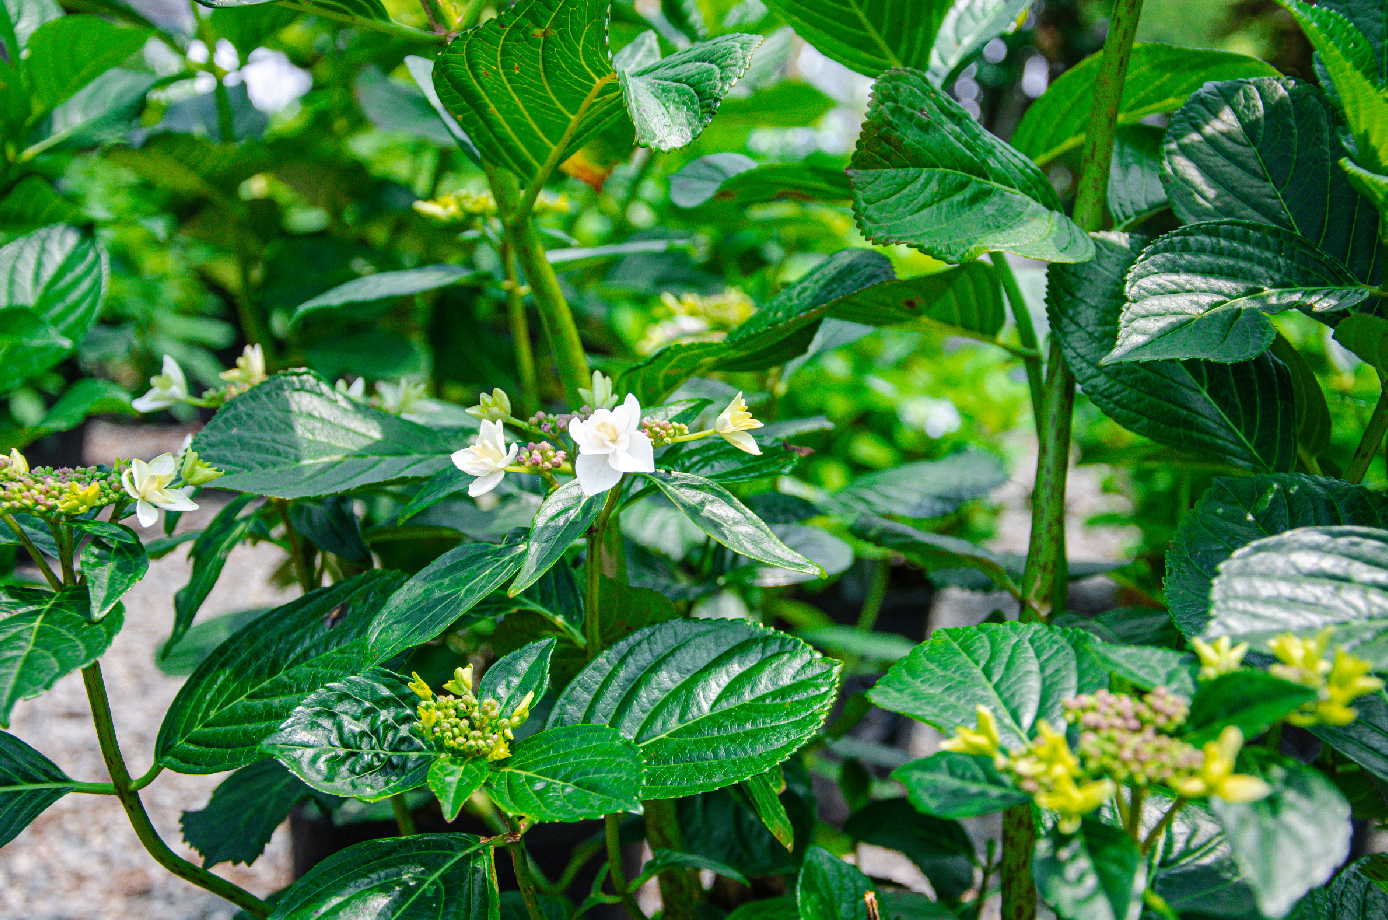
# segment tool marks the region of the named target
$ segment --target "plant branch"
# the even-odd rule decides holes
[[[538,893],[523,840],[519,838],[506,846],[510,854],[521,895],[531,920],[545,920],[545,915],[539,901]],[[518,827],[513,821],[511,825],[511,834],[519,834]]]
[[[1185,798],[1178,797],[1157,823],[1140,843],[1140,852],[1144,855],[1148,854],[1161,835],[1172,823],[1178,812],[1183,808],[1187,801]]]
[[[1381,383],[1381,391],[1364,432],[1343,477],[1348,482],[1357,484],[1362,481],[1384,441],[1385,435],[1388,431],[1388,378]]]
[[[574,112],[564,132],[524,191],[516,208],[512,213],[512,219],[519,221],[528,220],[544,185],[563,160],[565,152],[587,114],[603,89],[616,78],[616,73],[610,73],[596,82]]]
[[[1022,355],[1033,411],[1034,424],[1040,429],[1042,417],[1042,405],[1043,371],[1038,340],[1031,315],[1014,274],[1009,264],[1005,253],[993,252],[989,257],[997,277],[1005,293],[1017,332],[1019,342],[1029,355]]]
[[[417,831],[413,817],[410,812],[403,793],[398,793],[391,796],[390,800],[400,837],[406,837],[415,835]]]
[[[586,566],[587,586],[584,615],[584,630],[587,659],[592,662],[602,650],[602,636],[600,606],[600,588],[602,571],[601,560],[604,536],[609,521],[617,506],[622,489],[620,483],[609,490],[604,506],[595,523],[588,533]]]
[[[647,916],[636,901],[626,879],[622,861],[619,815],[609,814],[604,817],[606,846],[607,850],[609,870],[614,889],[632,920],[647,920]]]
[[[302,591],[307,594],[316,587],[312,571],[307,560],[306,550],[301,537],[292,525],[289,512],[289,505],[286,500],[278,498],[271,499],[282,520],[285,528],[291,562]]]
[[[519,415],[528,418],[538,407],[537,403],[539,387],[524,298],[517,270],[515,256],[508,236],[504,236],[500,242],[499,251],[504,270],[509,324],[512,337],[520,389],[516,402]]]
[[[159,836],[152,823],[128,772],[116,737],[108,698],[99,662],[94,662],[81,670],[103,758],[111,777],[113,787],[140,842],[153,858],[169,872],[195,885],[226,899],[258,918],[268,918],[272,906],[231,882],[193,864],[175,854]]]

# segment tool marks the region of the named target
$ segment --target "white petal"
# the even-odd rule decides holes
[[[514,461],[518,453],[519,445],[513,442],[498,464],[503,467],[508,466]]]
[[[622,474],[608,462],[609,457],[600,455],[582,455],[575,461],[575,473],[585,496],[592,496],[606,491],[616,485]]]
[[[627,450],[615,453],[612,458],[613,465],[622,472],[654,472],[653,451],[653,446],[648,436],[639,431],[629,434]]]
[[[572,419],[569,425],[569,435],[573,439],[581,454],[606,454],[611,453],[612,449],[606,442],[592,434],[593,420],[585,421],[578,419]]]
[[[165,408],[174,404],[175,400],[171,399],[163,392],[156,389],[152,389],[145,395],[132,400],[131,405],[137,412],[146,413],[155,411]]]
[[[122,484],[127,494],[132,498],[139,499],[140,495],[133,482],[131,469],[127,469],[122,472],[121,479]]]
[[[150,497],[155,503],[166,510],[173,511],[188,511],[197,510],[198,506],[190,499],[182,489],[160,489]]]
[[[177,470],[177,464],[171,453],[164,453],[148,463],[148,469],[151,474],[161,477],[171,477]]]
[[[481,422],[479,441],[493,447],[498,455],[504,454],[506,449],[506,440],[504,427],[501,422],[493,420],[485,420]]]
[[[483,476],[497,471],[497,465],[493,460],[481,454],[474,448],[466,448],[453,454],[452,459],[455,465],[464,473],[475,476]]]
[[[721,436],[735,447],[750,454],[761,455],[761,450],[754,438],[745,431],[739,431],[720,432]]]
[[[491,491],[500,483],[504,475],[503,471],[497,470],[478,477],[469,485],[468,494],[472,497],[478,497]]]
[[[178,398],[187,397],[188,387],[184,373],[178,363],[170,356],[166,354],[163,358],[162,365],[162,375],[170,379],[174,383],[169,392]]]
[[[149,527],[158,521],[158,511],[156,507],[143,499],[140,499],[136,505],[136,517],[141,527]]]
[[[639,427],[641,419],[641,406],[635,394],[628,394],[624,403],[611,411],[612,422],[620,434],[626,434],[636,431]]]

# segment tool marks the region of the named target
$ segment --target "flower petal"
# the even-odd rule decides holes
[[[653,451],[653,446],[648,436],[638,431],[629,434],[627,450],[616,452],[612,457],[612,465],[621,472],[654,472]]]
[[[762,451],[752,436],[745,431],[737,430],[733,431],[720,432],[721,436],[729,443],[738,449],[753,455],[761,455]]]
[[[628,394],[625,400],[622,404],[611,411],[611,420],[620,435],[635,432],[639,427],[641,419],[641,406],[635,394]]]
[[[606,491],[618,483],[622,473],[610,464],[608,456],[587,454],[580,456],[575,463],[575,473],[585,496],[593,496]]]
[[[160,455],[148,463],[148,471],[155,476],[162,477],[172,477],[177,470],[177,464],[171,453],[166,453]]]
[[[497,470],[478,477],[469,485],[468,494],[472,497],[477,497],[492,491],[501,481],[504,476],[504,471]]]
[[[153,505],[143,499],[139,499],[136,504],[136,517],[141,527],[149,527],[156,523],[158,519],[158,509]]]

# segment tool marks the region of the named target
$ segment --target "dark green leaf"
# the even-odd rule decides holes
[[[1167,193],[1162,182],[1162,129],[1149,125],[1134,125],[1119,129],[1116,133],[1108,187],[1108,207],[1116,229],[1121,229],[1139,222],[1168,205]]]
[[[515,580],[508,589],[508,595],[514,597],[522,592],[559,561],[576,540],[580,539],[597,518],[607,497],[604,493],[585,498],[578,480],[574,480],[549,493],[541,504],[532,523],[525,556]]]
[[[600,654],[562,693],[550,717],[550,725],[595,724],[611,726],[638,744],[647,764],[644,799],[670,798],[725,786],[766,771],[804,744],[822,723],[837,685],[837,665],[824,659],[799,640],[738,621],[674,620],[640,630]]]
[[[362,670],[367,660],[365,634],[385,599],[400,583],[400,574],[378,570],[314,591],[255,620],[228,639],[200,664],[177,694],[161,726],[154,752],[159,763],[179,772],[212,773],[239,768],[260,759],[258,748],[304,699],[321,687]]]
[[[1094,256],[1092,241],[1063,212],[1053,185],[1034,164],[986,131],[956,102],[917,71],[891,71],[875,83],[872,102],[849,169],[855,215],[862,235],[879,244],[904,243],[946,262],[966,262],[990,251],[1004,251],[1052,262],[1083,262]]]
[[[409,502],[400,511],[398,523],[403,524],[411,518],[438,503],[466,491],[475,478],[464,473],[455,466],[451,465],[437,473],[426,482]]]
[[[91,623],[89,598],[86,587],[69,587],[56,594],[49,590],[13,585],[0,588],[0,727],[8,728],[14,705],[21,700],[34,698],[51,688],[59,678],[94,661],[106,651],[123,624],[124,614],[120,604],[115,604],[100,622]]]
[[[642,754],[636,745],[613,729],[603,725],[571,724],[547,729],[515,743],[511,758],[500,764],[487,780],[488,793],[500,808],[512,814],[528,816],[540,821],[577,821],[622,812],[641,813],[643,771]]]
[[[883,518],[867,516],[855,520],[851,526],[853,536],[901,554],[909,561],[931,573],[943,570],[968,569],[982,573],[993,587],[1016,594],[1015,569],[1008,560],[961,538],[927,532]]]
[[[443,105],[436,91],[433,78],[434,59],[410,55],[404,61],[406,68],[461,150],[474,164],[481,165],[480,155],[456,120]]]
[[[372,554],[363,541],[361,523],[354,512],[352,499],[335,496],[311,502],[299,502],[290,506],[290,522],[297,532],[306,538],[322,552],[332,554],[355,565],[368,568],[372,565]]]
[[[793,850],[794,828],[779,796],[786,786],[781,769],[777,766],[766,772],[749,778],[741,783],[740,787],[746,795],[754,810],[772,836],[788,850]]]
[[[920,325],[942,329],[945,333],[965,335],[987,341],[995,341],[1004,324],[1005,306],[996,273],[983,263],[969,263],[906,279],[873,285],[835,300],[829,305],[828,314],[832,318],[869,325]]]
[[[1239,760],[1239,771],[1265,780],[1272,788],[1270,796],[1250,803],[1231,803],[1216,799],[1211,804],[1228,840],[1233,858],[1247,883],[1254,889],[1259,908],[1269,917],[1283,916],[1308,890],[1327,881],[1348,854],[1351,834],[1349,805],[1333,784],[1313,768],[1265,751],[1249,751]]]
[[[355,279],[333,288],[299,305],[290,318],[291,329],[310,317],[341,312],[341,308],[366,303],[415,295],[459,284],[477,277],[476,273],[457,266],[444,264],[426,266],[405,270],[381,272]]]
[[[692,142],[709,123],[725,96],[750,65],[753,51],[764,41],[763,36],[732,33],[699,43],[633,72],[621,72],[619,78],[627,111],[635,127],[636,141],[642,145],[665,151],[685,146]]]
[[[928,75],[935,85],[944,86],[952,82],[959,72],[989,41],[1017,28],[1032,0],[968,0],[964,2],[946,3],[942,22],[931,49]],[[936,9],[940,8],[937,2],[932,4]]]
[[[1104,362],[1199,359],[1226,362],[1247,361],[1265,352],[1278,334],[1267,316],[1295,307],[1311,315],[1333,314],[1351,309],[1370,298],[1344,268],[1296,232],[1242,221],[1220,220],[1186,226],[1165,235],[1144,249],[1126,278],[1127,303],[1120,317],[1116,344]]]
[[[1196,691],[1195,676],[1197,668],[1194,656],[1159,647],[1116,644],[1091,637],[1086,647],[1087,651],[1106,670],[1143,690],[1150,690],[1162,685],[1188,701]]]
[[[866,900],[869,891],[875,893],[875,886],[862,872],[818,846],[811,846],[807,852],[796,885],[796,899],[800,920],[867,920],[870,916]]]
[[[1035,624],[1004,623],[938,630],[905,659],[892,667],[869,694],[879,707],[914,717],[949,735],[960,726],[972,728],[977,724],[977,706],[985,706],[995,715],[1003,747],[1014,749],[1025,746],[1036,721],[1044,718],[1056,726],[1064,722],[1063,700],[1107,685],[1107,675],[1083,650],[1089,639],[1083,631],[1058,629]]]
[[[1137,125],[1150,116],[1176,111],[1196,91],[1210,81],[1277,75],[1274,68],[1255,57],[1227,52],[1141,42],[1133,47],[1119,107],[1118,125]],[[1068,151],[1080,148],[1085,138],[1101,56],[1097,52],[1060,76],[1028,110],[1011,138],[1012,145],[1043,166]]]
[[[821,165],[814,162],[759,164],[742,154],[722,153],[702,157],[692,162],[670,177],[670,201],[681,208],[693,208],[712,201],[738,208],[777,200],[847,202],[850,194],[848,181],[842,167]]]
[[[909,807],[905,798],[875,800],[852,815],[844,826],[844,832],[859,841],[899,851],[914,863],[928,878],[938,898],[944,901],[958,901],[974,884],[975,848],[968,834],[957,821],[919,813]]]
[[[1290,373],[1282,362],[1267,353],[1250,362],[1231,364],[1196,361],[1101,365],[1117,340],[1119,318],[1124,303],[1123,280],[1140,247],[1123,234],[1096,234],[1097,255],[1093,261],[1077,266],[1051,266],[1047,298],[1048,317],[1083,392],[1105,413],[1129,430],[1171,447],[1252,471],[1291,469],[1296,460],[1296,423]]]
[[[1366,67],[1366,71],[1371,77],[1377,74],[1377,81],[1381,86],[1388,72],[1388,12],[1378,0],[1320,0],[1318,5],[1334,10],[1349,20],[1370,46],[1372,59],[1377,66],[1370,68]]]
[[[1318,726],[1312,729],[1313,733],[1342,753],[1349,757],[1380,779],[1388,780],[1388,695],[1381,690],[1361,697],[1353,703],[1358,716],[1350,725],[1340,727]]]
[[[912,805],[921,812],[938,817],[958,819],[976,817],[1030,801],[1029,795],[1015,788],[1009,780],[1003,777],[989,759],[951,752],[940,752],[923,759],[910,762],[894,770],[891,777],[904,785]]]
[[[1154,849],[1151,888],[1182,916],[1203,915],[1251,920],[1259,918],[1253,893],[1242,879],[1240,870],[1233,860],[1228,842],[1215,818],[1203,803],[1189,803],[1181,809]],[[1141,822],[1143,832],[1149,834],[1174,800],[1154,792],[1149,794]]]
[[[1351,353],[1382,373],[1388,373],[1388,320],[1371,314],[1355,314],[1345,318],[1335,328],[1334,339]]]
[[[312,790],[276,761],[268,759],[236,770],[214,790],[206,806],[201,810],[183,812],[180,821],[183,839],[203,856],[203,868],[209,868],[222,862],[250,864],[259,858],[278,826],[284,822],[294,804],[312,795]]]
[[[525,545],[511,543],[499,545],[476,543],[463,545],[446,553],[410,579],[393,594],[372,623],[369,636],[371,661],[382,662],[401,652],[435,638],[511,577],[521,566]]]
[[[518,708],[527,695],[533,695],[532,702],[537,701],[547,693],[549,682],[549,663],[557,642],[551,638],[531,643],[499,659],[488,668],[478,683],[477,699],[495,699],[498,703],[502,714],[510,714]]]
[[[1208,620],[1211,586],[1219,565],[1236,550],[1263,537],[1302,527],[1343,525],[1388,526],[1388,501],[1381,493],[1339,481],[1296,474],[1258,476],[1245,479],[1218,479],[1183,520],[1168,555],[1167,593],[1174,620],[1186,635],[1199,635]]]
[[[425,834],[356,844],[330,856],[285,890],[276,904],[270,920],[440,920],[444,918],[466,918],[470,920],[498,920],[499,898],[491,849],[471,834]]]
[[[768,4],[792,26],[800,36],[826,56],[866,76],[875,77],[893,67],[908,66],[923,70],[930,66],[933,42],[950,5],[946,3],[920,0],[768,0]]]
[[[1327,888],[1311,891],[1297,906],[1291,917],[1295,920],[1385,920],[1388,916],[1388,893],[1383,886],[1388,883],[1382,853],[1362,858],[1344,869]]]
[[[1066,920],[1136,920],[1142,914],[1142,896],[1147,884],[1147,864],[1136,844],[1122,829],[1093,819],[1085,819],[1076,834],[1062,834],[1054,829],[1038,841],[1034,862],[1037,889],[1042,899]]]
[[[381,0],[302,0],[302,5],[312,12],[321,11],[330,18],[349,22],[355,19],[389,21],[390,17]],[[218,9],[251,6],[273,0],[197,0],[201,5]]]
[[[322,496],[403,478],[431,476],[449,465],[457,438],[355,402],[309,371],[284,372],[228,402],[196,436],[193,446],[205,461],[228,473],[216,482],[219,488],[286,498]]]
[[[656,849],[653,853],[651,859],[646,862],[638,879],[649,880],[668,868],[688,868],[706,870],[749,886],[751,882],[737,869],[724,863],[701,856],[664,849]],[[632,881],[633,887],[638,887],[641,881]]]
[[[916,518],[933,518],[953,513],[968,501],[986,496],[1007,481],[1007,468],[996,455],[979,451],[968,450],[940,459],[908,463],[861,476],[826,501],[827,509],[835,513],[889,515]]]
[[[248,494],[235,497],[219,511],[197,537],[189,551],[188,557],[192,564],[188,583],[176,592],[173,599],[175,615],[170,637],[165,644],[165,650],[170,649],[178,643],[191,627],[198,612],[218,580],[230,553],[243,539],[255,522],[258,512],[242,513],[257,497]]]
[[[1279,77],[1261,77],[1228,82],[1211,82],[1195,92],[1170,121],[1165,142],[1167,188],[1176,214],[1186,224],[1227,218],[1274,226],[1300,234],[1361,281],[1374,281],[1379,269],[1378,216],[1374,206],[1353,189],[1337,162],[1345,156],[1330,111],[1321,93],[1314,86]]]
[[[139,536],[128,526],[98,521],[71,521],[73,528],[92,537],[92,542],[81,549],[79,557],[79,568],[86,580],[90,606],[90,619],[98,622],[113,609],[127,591],[142,579],[147,572],[149,560]]]
[[[429,768],[427,779],[428,785],[437,798],[445,820],[454,821],[473,793],[482,787],[489,774],[487,761],[481,758],[462,759],[450,754],[437,757]]]
[[[1256,738],[1274,724],[1303,705],[1319,698],[1316,691],[1254,669],[1244,669],[1221,675],[1202,683],[1191,701],[1190,711],[1185,727],[1185,740],[1198,747],[1217,739],[1224,726],[1233,725],[1239,728],[1244,738]]]
[[[27,73],[35,107],[41,113],[46,113],[69,98],[78,90],[140,50],[152,34],[150,29],[120,25],[94,15],[68,15],[47,23],[34,32],[28,44]]]
[[[715,540],[742,555],[775,566],[816,576],[823,574],[820,566],[786,546],[761,520],[726,490],[710,480],[684,473],[659,471],[645,475],[697,526]]]
[[[384,131],[397,131],[427,140],[441,147],[452,149],[456,144],[453,132],[417,85],[388,77],[377,65],[369,64],[359,72],[354,84],[355,97],[363,112],[372,124]]]
[[[762,455],[750,455],[720,438],[710,438],[683,445],[661,455],[660,468],[697,475],[720,483],[747,482],[790,473],[801,458],[795,451],[781,444],[767,445],[762,437]]]
[[[70,791],[64,783],[71,781],[60,769],[43,755],[18,738],[5,732],[0,732],[0,846],[8,844],[43,811]]]

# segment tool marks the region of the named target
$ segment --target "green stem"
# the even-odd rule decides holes
[[[499,254],[504,266],[509,324],[512,337],[521,392],[517,397],[516,404],[520,415],[529,418],[538,407],[539,386],[523,295],[513,252],[508,239],[502,238]]]
[[[1022,357],[1031,399],[1034,421],[1039,429],[1041,423],[1043,374],[1039,343],[1031,315],[1014,274],[1009,264],[1005,253],[993,252],[990,257],[995,273],[1004,291],[1016,327],[1019,342],[1031,355]]]
[[[1170,827],[1178,812],[1183,808],[1187,801],[1185,798],[1177,797],[1158,822],[1140,843],[1140,852],[1144,855],[1148,854],[1165,830]]]
[[[398,793],[391,796],[390,800],[400,837],[414,836],[417,832],[416,826],[403,793]]]
[[[438,45],[446,43],[446,37],[411,27],[389,20],[380,20],[354,16],[350,14],[336,12],[327,8],[318,6],[309,6],[288,0],[280,0],[280,5],[299,12],[345,23],[354,27],[368,29],[411,40],[423,45]]]
[[[81,670],[103,758],[111,777],[113,787],[141,844],[158,863],[174,875],[227,900],[258,918],[267,918],[272,910],[271,905],[238,886],[191,863],[175,854],[159,836],[152,823],[128,772],[116,737],[108,698],[99,662],[94,662]]]
[[[477,25],[483,10],[486,0],[469,0],[455,26],[455,32],[465,31]]]
[[[449,31],[447,20],[438,0],[421,0],[421,4],[426,16],[435,32],[442,34]]]
[[[70,792],[82,794],[107,795],[117,795],[114,784],[107,783],[70,782],[55,782],[8,785],[0,790],[0,803],[4,802],[3,795],[33,791],[54,790],[64,790]]]
[[[982,920],[984,910],[988,897],[988,887],[994,867],[994,843],[990,839],[982,872],[973,913],[973,920]]]
[[[76,579],[74,561],[74,548],[70,529],[55,521],[48,521],[49,528],[54,538],[55,544],[59,552],[59,559],[63,585],[76,585]]]
[[[593,661],[603,649],[600,607],[600,588],[602,572],[601,562],[604,536],[610,518],[617,506],[622,488],[621,482],[609,490],[604,506],[595,523],[588,533],[586,570],[587,578],[587,592],[585,601],[584,622],[585,643],[588,660]]]
[[[218,122],[219,138],[221,144],[236,144],[233,115],[228,91],[223,81],[224,74],[213,59],[216,51],[216,37],[211,31],[209,21],[203,16],[197,3],[190,0],[189,7],[191,11],[199,38],[205,47],[209,58],[204,69],[215,78],[214,96]]]
[[[1003,814],[1002,839],[1002,856],[1000,866],[1001,893],[1002,899],[1001,920],[1034,920],[1037,906],[1031,856],[1035,846],[1036,835],[1030,803],[1009,807]]]
[[[516,208],[510,212],[513,220],[520,221],[528,220],[544,185],[563,160],[568,147],[585,118],[587,112],[610,82],[617,79],[615,73],[611,73],[596,82],[575,110],[564,132],[555,144],[546,159],[525,189]]]
[[[510,854],[521,895],[531,920],[545,920],[545,914],[539,901],[539,897],[534,878],[530,869],[529,858],[524,846],[524,841],[519,839],[506,846]],[[513,824],[512,833],[516,833],[516,828]]]
[[[609,867],[614,889],[621,900],[623,906],[633,920],[646,920],[646,914],[641,909],[628,885],[623,866],[620,839],[620,828],[619,815],[610,814],[605,817],[605,836]]]
[[[1362,481],[1384,441],[1385,435],[1388,431],[1388,380],[1381,385],[1381,391],[1365,430],[1343,477],[1348,482],[1357,484]]]
[[[695,870],[680,868],[668,868],[658,875],[660,893],[664,907],[663,920],[694,920],[698,913],[698,906],[704,893]],[[667,849],[683,852],[683,841],[674,800],[644,801],[648,842],[652,850]]]
[[[61,590],[63,584],[48,564],[43,554],[17,521],[9,514],[0,515],[15,534],[45,578],[54,590]]]
[[[855,626],[859,632],[869,633],[873,631],[888,590],[892,569],[891,561],[887,557],[870,561],[870,581]],[[846,676],[854,672],[860,662],[859,656],[850,654],[844,657],[843,674]]]
[[[288,501],[273,497],[271,500],[282,518],[290,548],[291,563],[302,591],[308,593],[318,586],[314,583],[312,571],[307,560],[306,549],[300,536],[291,524]]]
[[[132,789],[138,791],[143,789],[149,785],[163,772],[164,768],[161,764],[156,763],[151,766],[149,771],[142,776],[132,781],[131,786]]]
[[[1135,842],[1139,842],[1140,829],[1145,790],[1141,787],[1134,787],[1131,792],[1125,829],[1129,835]]]

